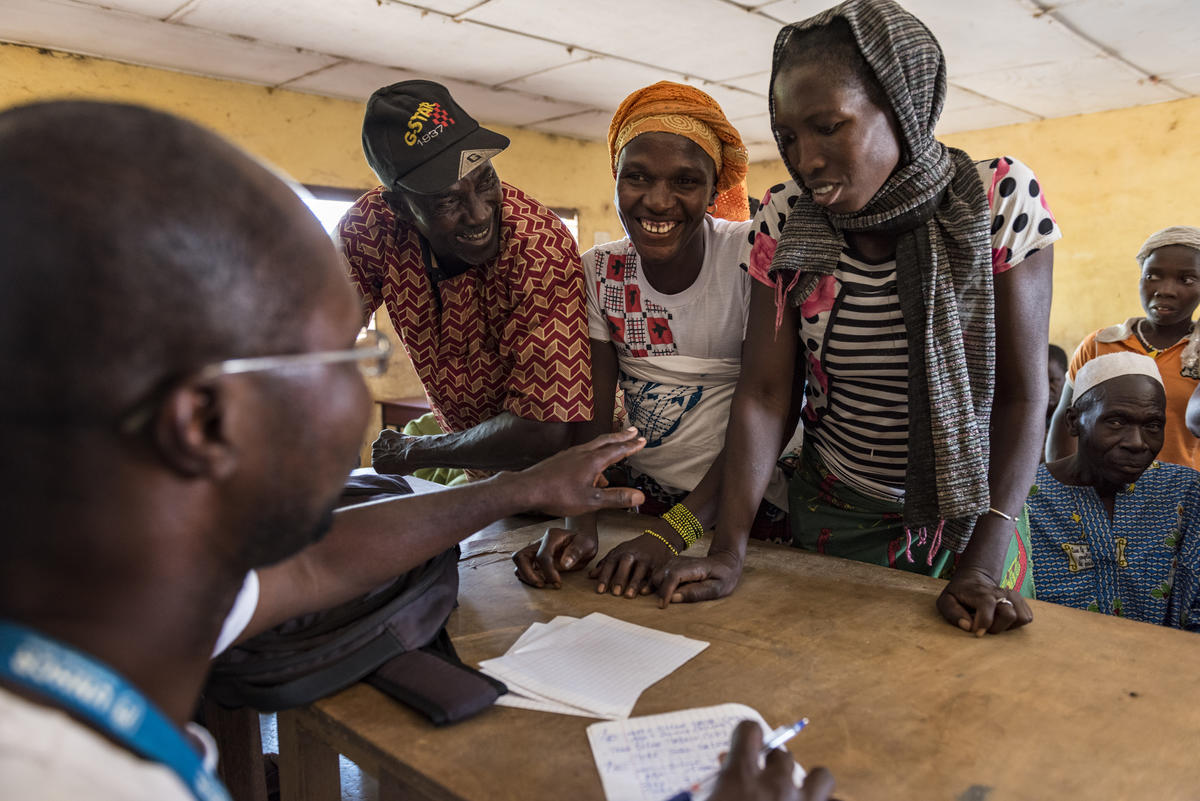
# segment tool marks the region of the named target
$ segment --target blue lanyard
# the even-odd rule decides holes
[[[108,667],[74,649],[12,622],[0,621],[0,676],[51,699],[59,706],[90,722],[132,751],[149,760],[160,763],[174,771],[199,801],[232,801],[218,777],[204,767],[201,757],[188,742],[180,730],[137,690]]]

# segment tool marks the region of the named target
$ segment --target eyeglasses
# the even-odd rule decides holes
[[[212,363],[201,368],[194,375],[199,380],[209,380],[224,375],[287,369],[356,361],[364,375],[375,376],[387,372],[392,345],[386,336],[377,330],[367,330],[352,348],[273,356],[238,358]]]
[[[387,371],[392,347],[391,343],[384,334],[376,330],[367,330],[352,348],[270,356],[234,358],[205,365],[189,375],[193,380],[208,381],[223,375],[294,369],[349,362],[356,362],[363,374],[369,376],[381,375]],[[125,434],[135,433],[147,424],[153,414],[155,396],[151,396],[139,404],[120,419],[119,428]]]

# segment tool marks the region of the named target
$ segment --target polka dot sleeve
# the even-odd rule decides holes
[[[992,216],[992,262],[994,275],[1003,273],[1061,237],[1061,231],[1048,204],[1045,193],[1033,172],[1027,165],[1011,157],[1001,157],[993,160],[980,162],[976,165],[985,188]]]
[[[740,264],[741,269],[748,272],[756,280],[768,286],[775,286],[767,276],[780,234],[790,210],[801,193],[795,181],[790,180],[772,186],[764,196],[760,207],[753,219],[747,238],[741,249]]]
[[[1046,199],[1046,195],[1032,170],[1022,162],[1011,157],[1002,157],[976,163],[988,200],[992,216],[992,262],[994,275],[1005,272],[1046,246],[1061,238],[1062,234]],[[789,180],[771,187],[763,198],[761,207],[755,216],[742,252],[740,267],[761,283],[772,285],[767,275],[783,225],[800,192],[794,181]]]

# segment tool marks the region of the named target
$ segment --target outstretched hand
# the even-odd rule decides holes
[[[996,634],[1028,624],[1033,620],[1032,612],[1025,600],[1016,590],[1002,589],[987,573],[971,568],[960,568],[953,574],[937,600],[937,608],[947,621],[970,633],[981,636],[987,633]]]
[[[561,517],[576,516],[606,508],[624,508],[638,505],[644,502],[644,495],[639,491],[629,488],[604,488],[603,471],[609,466],[641,449],[646,442],[633,427],[624,431],[600,436],[587,443],[567,449],[519,473],[524,480],[533,482],[533,496],[536,508],[550,515]]]
[[[795,787],[792,780],[794,761],[790,754],[783,749],[774,749],[766,756],[763,767],[759,767],[758,755],[762,745],[762,730],[754,721],[742,721],[733,732],[730,751],[723,765],[712,793],[709,797],[710,801],[829,801],[834,784],[832,775],[825,768],[815,768],[806,778],[802,788]]]
[[[692,602],[712,600],[730,595],[739,581],[742,570],[742,560],[735,554],[728,551],[710,552],[708,556],[699,558],[681,556],[673,559],[657,570],[651,579],[651,584],[657,588],[661,608],[671,603]]]

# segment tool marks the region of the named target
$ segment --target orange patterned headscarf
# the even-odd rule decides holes
[[[705,92],[685,84],[662,81],[631,93],[619,106],[610,124],[608,139],[612,170],[615,179],[619,154],[626,144],[641,133],[664,132],[682,136],[696,143],[711,157],[717,169],[717,198],[710,212],[727,219],[740,220],[750,219],[745,184],[749,156],[738,132],[727,119],[717,102]]]

